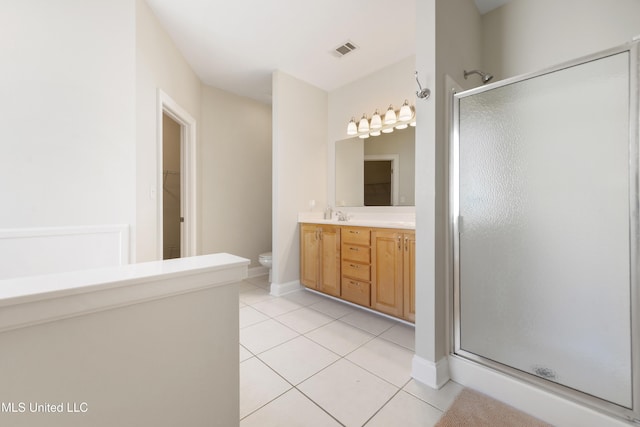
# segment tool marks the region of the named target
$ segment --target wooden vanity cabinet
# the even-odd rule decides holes
[[[416,256],[415,249],[416,245],[415,232],[405,232],[403,238],[404,244],[403,265],[403,293],[404,297],[403,318],[411,322],[415,322],[415,291],[416,287],[415,278],[415,264]]]
[[[301,283],[308,287],[387,314],[413,322],[415,321],[415,232],[408,230],[373,228],[353,226],[338,226],[318,224],[301,224]]]
[[[342,264],[342,298],[351,302],[368,307],[370,307],[371,253],[370,244],[371,242],[370,237],[371,233],[370,229],[362,227],[342,227],[341,266]]]
[[[415,322],[415,232],[407,232],[396,230],[377,229],[372,232],[372,270],[371,307],[384,313]]]
[[[302,224],[300,231],[301,246],[300,269],[301,283],[310,288],[335,296],[340,296],[341,292],[340,267],[340,227],[330,225]]]

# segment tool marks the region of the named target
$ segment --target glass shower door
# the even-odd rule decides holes
[[[632,53],[627,50],[548,72],[455,95],[453,214],[456,267],[456,354],[519,372],[524,377],[536,377],[629,409],[633,408],[632,359],[632,297],[635,293],[635,234],[637,218],[637,142],[633,132],[631,87],[638,83],[629,76]]]

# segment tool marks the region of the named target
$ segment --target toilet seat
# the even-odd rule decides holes
[[[259,263],[263,266],[268,268],[269,270],[269,283],[271,283],[272,277],[272,269],[271,271],[272,263],[272,252],[266,252],[259,255]]]
[[[259,259],[264,260],[271,260],[272,258],[272,252],[266,252],[259,255]]]

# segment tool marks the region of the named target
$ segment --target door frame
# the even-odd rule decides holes
[[[157,259],[163,260],[163,192],[162,188],[163,176],[163,131],[162,127],[163,114],[166,114],[180,125],[180,140],[181,170],[180,175],[181,197],[181,217],[185,219],[181,224],[181,257],[187,257],[196,255],[197,242],[196,223],[196,138],[196,120],[164,91],[158,87],[157,98],[156,131],[157,139],[156,143],[157,159],[156,172],[157,196]]]

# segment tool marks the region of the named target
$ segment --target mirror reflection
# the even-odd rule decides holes
[[[365,139],[353,138],[337,141],[335,149],[336,193],[335,206],[340,207],[385,206],[415,206],[415,127],[408,128]]]

